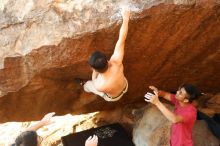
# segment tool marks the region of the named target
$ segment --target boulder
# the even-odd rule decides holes
[[[179,85],[185,82],[189,82],[195,84],[204,92],[217,93],[220,89],[219,83],[220,65],[219,59],[220,57],[219,49],[220,45],[220,5],[218,0],[154,0],[150,1],[134,0],[125,1],[105,0],[100,1],[90,0],[85,1],[49,0],[3,0],[0,5],[0,108],[0,122],[13,121],[36,120],[49,112],[54,111],[61,115],[72,112],[79,113],[93,112],[99,110],[107,110],[130,103],[143,100],[142,97],[146,91],[146,87],[152,84],[161,89],[169,91],[175,91]],[[88,65],[87,61],[91,53],[95,50],[99,50],[105,52],[109,58],[112,55],[118,35],[121,22],[120,9],[123,7],[129,7],[132,12],[128,35],[125,46],[124,71],[129,83],[129,91],[121,100],[116,103],[107,103],[102,98],[89,94],[84,93],[81,87],[73,82],[76,77],[91,79],[91,71]]]

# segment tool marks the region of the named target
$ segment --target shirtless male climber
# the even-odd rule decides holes
[[[123,9],[121,13],[122,15],[123,20],[122,25],[120,29],[119,38],[116,44],[113,54],[110,59],[108,61],[106,55],[99,51],[96,51],[90,56],[89,63],[93,71],[92,74],[92,80],[87,81],[83,84],[82,79],[80,82],[86,92],[91,92],[102,97],[103,98],[107,101],[111,102],[113,101],[117,101],[127,92],[128,88],[128,83],[126,78],[125,78],[123,70],[124,70],[122,62],[122,60],[123,62],[125,41],[127,36],[129,19],[130,15],[130,11]]]

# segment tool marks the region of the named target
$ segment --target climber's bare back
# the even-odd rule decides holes
[[[116,62],[110,60],[108,63],[109,67],[108,68],[104,73],[100,73],[98,76],[93,82],[97,90],[105,93],[112,97],[115,97],[119,95],[124,89],[126,85],[126,81],[125,78],[123,71],[123,65],[121,62],[120,64]]]

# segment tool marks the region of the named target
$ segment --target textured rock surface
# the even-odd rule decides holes
[[[16,1],[10,0],[3,0],[0,7],[0,88],[1,92],[0,105],[0,122],[19,120],[36,120],[46,113],[51,111],[55,111],[59,114],[64,114],[70,112],[81,113],[107,109],[106,110],[142,99],[148,85],[153,84],[161,89],[173,91],[183,82],[192,82],[201,88],[203,92],[218,92],[220,89],[220,50],[220,5],[218,0],[159,0],[148,1],[136,0],[131,0],[128,5],[126,1],[109,1],[105,0],[101,1],[90,0],[82,1],[57,1],[43,0],[37,1],[31,0],[27,1],[23,0]],[[82,89],[77,85],[73,83],[73,79],[77,77],[90,78],[91,72],[86,61],[93,50],[103,50],[109,57],[113,51],[114,47],[117,40],[121,17],[119,13],[119,8],[126,5],[130,6],[134,12],[129,25],[129,31],[126,43],[125,60],[124,59],[125,73],[129,82],[129,91],[118,103],[107,103],[102,99],[90,94],[83,93]]]
[[[152,105],[148,105],[144,110],[145,111],[142,118],[140,118],[138,122],[136,124],[133,130],[133,141],[136,146],[161,146],[161,145],[165,146],[169,146],[170,129],[171,123],[164,117],[160,111],[153,106]]]
[[[142,118],[137,122],[134,128],[133,133],[133,142],[134,142],[136,146],[169,146],[170,132],[170,128],[171,124],[162,114],[156,107],[151,105],[149,106],[148,106],[144,109],[145,111]],[[219,146],[220,142],[209,130],[205,122],[203,121],[197,121],[194,127],[193,132],[193,137],[194,145],[197,146]],[[171,109],[171,105],[165,105],[168,107]]]
[[[196,103],[195,101],[195,105],[197,105],[197,109],[203,112],[204,113],[205,113],[211,117],[214,116],[215,113],[220,113],[220,94],[218,93],[216,94],[207,94],[203,96],[200,97],[197,101]]]
[[[194,144],[196,146],[219,146],[220,144],[220,143],[219,139],[218,139],[214,136],[213,135],[210,130],[209,130],[207,125],[205,121],[201,120],[203,121],[197,121],[194,128],[193,132]]]

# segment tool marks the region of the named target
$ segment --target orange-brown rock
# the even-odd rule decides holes
[[[111,103],[106,102],[102,99],[91,94],[84,93],[81,87],[72,82],[76,76],[88,79],[91,77],[91,71],[87,62],[89,55],[95,50],[100,50],[106,53],[110,57],[114,49],[115,44],[118,38],[120,14],[118,16],[119,2],[112,1],[110,2],[105,1],[79,5],[62,3],[51,4],[46,1],[40,1],[26,4],[18,3],[9,3],[0,9],[1,16],[0,31],[0,60],[1,64],[0,75],[0,88],[1,92],[0,105],[0,122],[30,120],[36,120],[46,113],[54,111],[59,114],[63,114],[71,112],[78,113],[92,112],[98,110],[107,110],[130,103],[143,100],[143,96],[146,91],[148,86],[152,84],[164,90],[173,91],[177,89],[179,85],[185,82],[189,82],[198,86],[202,92],[216,93],[220,91],[220,7],[219,1],[211,0],[185,1],[178,0],[167,3],[160,3],[156,2],[150,3],[139,1],[132,1],[132,5],[136,6],[139,12],[135,11],[129,24],[129,30],[126,42],[124,63],[125,73],[129,83],[129,91],[119,102]]]
[[[199,97],[195,103],[196,106],[197,104],[197,109],[210,116],[210,117],[214,116],[215,113],[220,113],[220,94],[218,93],[214,95],[212,94],[207,94],[203,96],[200,97],[200,99]]]

